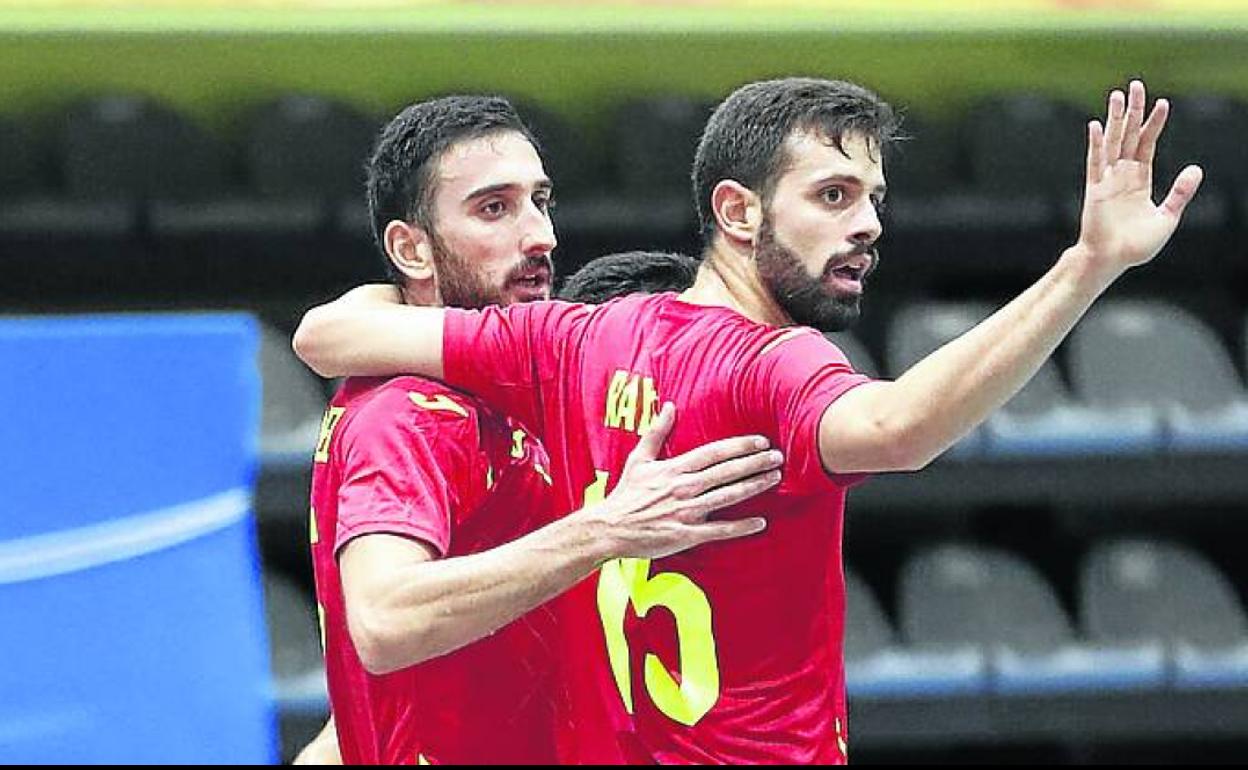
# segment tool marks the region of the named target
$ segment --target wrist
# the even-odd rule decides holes
[[[564,543],[569,553],[579,560],[584,560],[588,572],[598,568],[603,563],[618,556],[619,545],[613,536],[613,530],[604,509],[604,504],[600,503],[579,509],[564,517],[557,523],[562,526]]]
[[[1062,252],[1057,263],[1058,270],[1064,275],[1079,289],[1093,297],[1097,296],[1106,290],[1123,272],[1122,268],[1084,245],[1077,243]]]

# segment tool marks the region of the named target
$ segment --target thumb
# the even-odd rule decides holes
[[[1165,212],[1177,219],[1181,217],[1186,207],[1194,197],[1203,180],[1203,171],[1200,166],[1189,165],[1180,172],[1163,202],[1162,207]]]

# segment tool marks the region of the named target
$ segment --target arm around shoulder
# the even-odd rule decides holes
[[[437,378],[442,376],[442,339],[444,311],[440,308],[420,307],[403,304],[397,288],[386,285],[367,285],[353,289],[334,301],[311,308],[304,315],[292,339],[292,346],[296,355],[322,377],[416,374]]]

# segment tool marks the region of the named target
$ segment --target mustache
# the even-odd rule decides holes
[[[553,261],[548,253],[540,256],[532,256],[526,257],[518,264],[508,272],[505,281],[508,285],[520,279],[524,274],[539,270],[545,270],[553,281],[554,273]]]
[[[862,242],[849,249],[835,253],[828,259],[822,272],[822,278],[826,280],[836,268],[848,258],[861,255],[870,255],[870,264],[863,276],[865,278],[874,272],[879,263],[879,253],[875,243]]]

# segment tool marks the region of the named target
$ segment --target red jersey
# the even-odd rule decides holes
[[[821,467],[817,439],[820,416],[837,397],[870,379],[854,372],[844,355],[821,335],[803,327],[782,329],[755,323],[728,309],[691,305],[667,294],[629,297],[595,307],[557,303],[538,303],[481,311],[447,311],[444,338],[445,378],[536,427],[556,461],[555,485],[567,510],[604,494],[617,480],[628,454],[664,400],[677,404],[676,423],[665,452],[673,455],[731,435],[761,433],[784,452],[783,480],[776,488],[720,514],[723,518],[766,515],[769,528],[759,536],[708,545],[661,560],[616,560],[566,596],[571,720],[576,729],[562,733],[561,759],[570,762],[844,762],[846,734],[843,658],[844,583],[840,551],[846,489],[862,476],[829,476]]]
[[[551,607],[540,607],[491,635],[445,655],[385,675],[373,676],[363,668],[349,634],[337,558],[351,538],[383,532],[428,542],[442,557],[483,551],[511,541],[543,524],[555,507],[544,448],[517,423],[442,384],[416,377],[348,380],[329,404],[315,455],[312,488],[312,552],[322,624],[330,700],[344,763],[546,763],[554,760],[554,721],[557,691],[552,680],[558,644]]]

